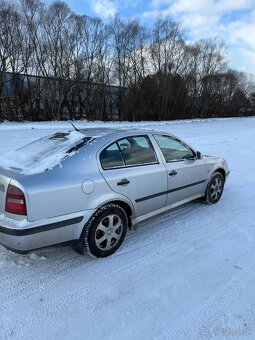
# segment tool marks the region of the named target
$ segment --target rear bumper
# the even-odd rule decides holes
[[[94,210],[85,211],[85,212],[62,216],[61,217],[48,219],[40,222],[28,223],[22,226],[22,228],[14,227],[12,221],[8,219],[0,220],[0,244],[9,249],[19,252],[24,252],[61,243],[79,239],[84,226],[87,222],[94,212]]]

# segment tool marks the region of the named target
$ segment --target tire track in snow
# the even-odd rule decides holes
[[[73,255],[69,254],[63,257],[59,256],[55,259],[48,261],[42,265],[41,263],[37,264],[35,272],[32,267],[25,267],[25,277],[23,272],[20,273],[22,280],[22,284],[18,275],[9,282],[9,294],[5,295],[0,301],[1,305],[0,310],[2,311],[9,307],[11,307],[17,303],[34,295],[56,284],[57,282],[62,281],[78,272],[97,263],[86,262],[86,259],[74,253]],[[146,239],[142,240],[143,236],[136,241],[134,246],[129,246],[128,242],[124,243],[124,248],[111,257],[123,255],[141,248],[148,247],[155,244],[155,239],[163,238],[162,243],[167,243],[166,247],[170,250],[170,255],[177,254],[179,256],[187,254],[194,249],[194,245],[205,239],[217,238],[226,233],[234,229],[229,225],[215,229],[211,229],[207,230],[206,226],[202,225],[199,229],[192,228],[192,224],[188,222],[188,225],[182,226],[181,229],[175,229],[168,226],[155,231],[147,237],[147,227],[144,231],[146,234]],[[169,220],[169,215],[163,216],[164,222]],[[190,241],[186,242],[179,238],[183,236]],[[154,223],[158,225],[158,218]],[[194,221],[193,225],[197,227],[197,225]]]
[[[159,271],[162,265],[162,255],[166,252],[169,256],[169,248],[173,249],[169,243],[160,249],[145,255],[127,265],[124,265],[121,269],[117,269],[105,275],[101,279],[87,283],[80,288],[75,290],[71,293],[55,300],[45,304],[36,311],[42,320],[44,315],[47,316],[48,314],[55,315],[62,310],[68,310],[68,305],[73,304],[77,301],[77,303],[82,300],[86,301],[86,297],[89,296],[93,299],[96,298],[97,293],[100,292],[103,287],[107,286],[107,282],[111,282],[112,275],[116,275],[124,272],[123,278],[129,274],[127,273],[134,273],[134,269],[140,272],[140,267],[144,267],[147,262]],[[218,237],[233,230],[233,228],[227,228],[216,231],[211,231],[211,233],[204,233],[202,236],[194,238],[187,242],[179,242],[174,248],[179,251],[182,247],[183,254],[178,253],[177,256],[184,256],[196,250],[193,246],[194,241],[198,241],[204,238],[205,235],[210,236],[210,241]],[[30,312],[27,315],[18,320],[18,322],[21,328],[20,333],[22,330],[22,324],[28,324],[31,317]],[[66,279],[70,274],[72,277],[74,273],[84,269],[90,265],[86,264],[73,271],[69,271],[67,275],[63,275],[62,279]],[[89,309],[86,303],[86,314],[92,315],[96,311],[94,306]],[[115,258],[122,255],[118,253],[111,258]],[[96,259],[94,263],[90,266],[96,265],[97,261]],[[45,287],[50,287],[49,282]],[[6,327],[2,326],[6,333]],[[54,282],[54,283],[60,280],[60,278]]]
[[[29,266],[25,266],[21,268],[18,268],[18,270],[7,276],[3,276],[0,280],[0,286],[5,286],[9,294],[0,297],[0,310],[3,308],[4,302],[18,295],[20,300],[23,291],[33,290],[33,287],[45,282],[63,271],[68,270],[72,267],[80,266],[84,261],[84,259],[75,253],[70,250],[67,255],[63,254],[59,251],[58,255],[53,257],[46,260],[31,264],[28,262]],[[161,217],[161,219],[167,220],[169,215]],[[23,261],[23,256],[15,255],[15,257],[20,257]],[[140,234],[135,231],[135,235]],[[2,255],[2,257],[6,257],[6,255]],[[126,241],[129,239],[128,237]],[[16,261],[18,262],[18,258]]]
[[[3,298],[7,300],[9,298],[16,292],[16,289],[18,289],[17,293],[20,293],[24,284],[26,289],[34,286],[34,280],[39,283],[39,279],[42,275],[42,280],[45,280],[45,273],[46,277],[51,274],[54,275],[56,269],[65,264],[70,260],[75,260],[75,257],[79,257],[75,253],[71,255],[71,253],[66,255],[63,252],[63,256],[59,255],[45,260],[39,260],[35,263],[31,264],[32,263],[26,262],[30,265],[26,265],[23,267],[19,268],[11,274],[4,276],[2,276],[0,282],[0,286],[4,286],[8,289],[9,295],[0,296],[0,306],[3,302]],[[24,258],[21,260],[25,262]],[[71,256],[75,254],[77,256]],[[28,257],[28,261],[30,260]]]
[[[117,254],[121,254],[129,252],[134,250],[134,249],[143,247],[154,243],[155,245],[155,240],[160,240],[160,235],[164,243],[167,240],[173,242],[174,249],[176,246],[176,239],[177,239],[184,235],[189,238],[191,242],[196,240],[196,235],[194,235],[194,231],[199,239],[203,239],[217,233],[221,234],[228,230],[229,228],[236,229],[236,223],[240,224],[245,220],[245,216],[240,216],[233,221],[229,221],[228,217],[225,217],[219,226],[212,229],[210,221],[205,220],[206,223],[201,223],[198,228],[197,221],[191,222],[190,220],[179,228],[181,221],[175,221],[171,219],[171,224],[163,227],[159,229],[156,228],[156,222],[153,226],[153,231],[150,233],[146,233],[147,229],[143,230],[142,234],[145,233],[145,235],[138,235],[138,238],[133,241],[133,237],[131,244],[127,244],[125,248],[120,250]],[[170,219],[168,217],[162,221],[161,220],[161,224],[166,222]],[[179,242],[182,243],[182,240]]]
[[[33,272],[27,283],[21,286],[18,284],[15,291],[10,286],[10,293],[5,295],[3,300],[1,300],[1,304],[0,311],[3,311],[9,307],[12,307],[19,302],[32,296],[37,294],[50,287],[54,285],[58,282],[65,279],[67,277],[76,273],[76,272],[94,265],[94,262],[86,262],[86,259],[84,257],[77,255],[77,258],[71,257],[65,261],[60,261],[60,263],[55,263],[52,269],[49,267],[44,268],[43,272],[41,273],[39,279]],[[48,269],[52,272],[48,273]]]
[[[178,328],[171,330],[167,329],[156,339],[159,339],[165,336],[170,339],[182,340],[191,339],[197,340],[200,337],[204,338],[203,331],[208,331],[219,319],[222,315],[227,313],[230,307],[241,297],[244,292],[253,290],[254,284],[254,277],[255,271],[254,267],[255,263],[255,259],[254,257],[247,268],[238,274],[234,275],[228,283],[218,291],[201,307],[196,311],[192,310],[190,318],[186,315],[184,320],[178,323]],[[212,338],[208,334],[208,338]]]
[[[38,334],[34,335],[35,330],[31,321],[31,312],[34,318],[36,314],[37,326],[37,330],[43,329],[44,321],[50,314],[52,319],[48,320],[48,326],[50,329],[57,328],[56,325],[58,319],[54,317],[63,311],[67,311],[69,306],[81,303],[85,306],[86,314],[91,316],[100,309],[100,306],[89,303],[89,299],[97,301],[97,295],[109,284],[111,284],[112,276],[118,275],[120,278],[119,284],[126,281],[125,277],[131,273],[140,272],[140,267],[144,265],[144,261],[146,260],[153,264],[158,264],[154,267],[158,269],[163,265],[161,260],[162,252],[168,251],[167,247],[165,250],[161,249],[160,254],[158,252],[154,252],[140,258],[134,262],[132,262],[121,267],[121,269],[115,269],[105,275],[105,274],[95,280],[96,281],[90,280],[87,284],[82,284],[80,288],[76,289],[70,293],[45,304],[36,309],[34,313],[31,311],[25,315],[22,315],[16,322],[12,319],[12,325],[8,322],[2,322],[1,328],[2,330],[3,339],[7,337],[10,332],[10,328],[15,329],[15,333],[21,338],[23,337],[23,333],[31,335],[31,339],[35,337],[38,339],[43,339],[43,334]],[[121,273],[125,273],[122,278]]]

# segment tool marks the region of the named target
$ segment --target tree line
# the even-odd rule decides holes
[[[4,0],[0,0],[0,120],[43,120],[60,119],[141,120],[161,120],[251,115],[255,115],[255,81],[253,75],[231,69],[228,60],[228,51],[224,43],[218,39],[203,39],[193,42],[186,42],[181,26],[170,17],[159,17],[149,26],[143,24],[137,19],[123,19],[117,15],[105,22],[100,19],[74,13],[65,2],[56,1],[48,6],[39,0],[19,0],[13,3]]]

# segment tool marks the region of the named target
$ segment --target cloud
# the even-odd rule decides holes
[[[254,59],[255,51],[255,0],[152,0],[146,10],[141,17],[146,20],[160,16],[169,16],[181,23],[188,36],[188,40],[194,40],[202,38],[208,38],[217,36],[221,38],[226,42],[227,46],[231,47],[231,53],[237,54],[240,58],[240,66],[242,62],[249,70],[249,65],[255,73]],[[236,60],[235,64],[239,63],[236,58],[232,56],[231,60]]]
[[[91,7],[94,13],[98,16],[106,18],[113,16],[117,13],[117,5],[113,2],[110,0],[92,0]]]
[[[241,53],[247,61],[248,62],[254,66],[255,68],[255,51],[252,51],[247,49],[243,49],[242,48]],[[246,66],[246,70],[249,71],[251,70],[247,69],[247,67]]]
[[[233,22],[229,24],[228,29],[229,27],[229,40],[233,43],[246,45],[255,50],[255,23],[253,22],[245,21],[247,22],[238,20]]]
[[[239,56],[239,63],[242,63],[241,67],[247,71],[247,72],[251,72],[255,73],[255,41],[254,36],[255,38],[255,10],[248,13],[249,14],[242,18],[231,22],[226,26],[224,33],[224,37],[229,45],[235,48],[234,53]]]
[[[164,16],[169,15],[180,21],[187,30],[196,37],[198,35],[209,34],[209,35],[218,33],[224,28],[221,22],[221,20],[224,16],[233,14],[235,12],[247,10],[254,8],[254,0],[192,0],[151,0],[151,2],[148,10],[143,13],[143,16],[147,18],[150,17]]]
[[[125,8],[131,7],[135,8],[140,4],[142,0],[127,0],[125,1],[119,1],[124,9]]]
[[[234,0],[236,1],[230,0],[225,0],[221,1],[215,2],[218,9],[218,12],[227,11],[235,11],[247,9],[254,8],[254,1],[252,0]]]

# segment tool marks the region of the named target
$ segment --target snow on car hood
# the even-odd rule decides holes
[[[61,163],[62,160],[75,154],[79,148],[86,144],[91,139],[90,137],[86,137],[81,133],[77,131],[72,131],[70,132],[60,132],[53,135],[47,136],[30,143],[16,150],[4,154],[0,156],[0,167],[6,170],[19,174],[30,175],[46,171]]]

